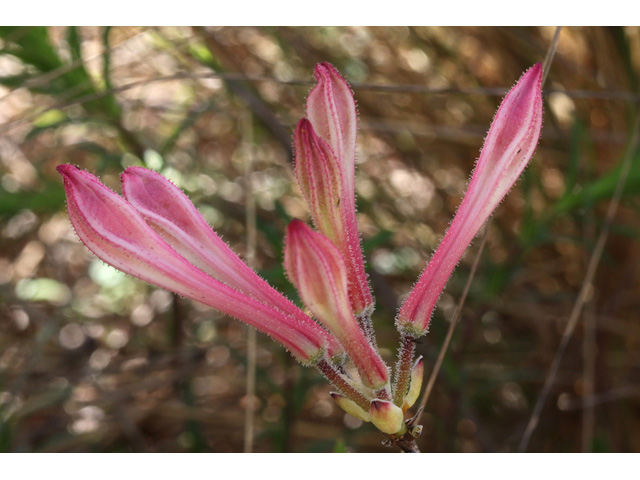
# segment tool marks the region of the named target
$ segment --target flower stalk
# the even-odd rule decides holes
[[[371,400],[364,394],[354,387],[352,383],[333,365],[324,358],[322,358],[316,363],[316,367],[328,381],[365,411],[369,410]]]
[[[395,404],[400,407],[404,406],[405,399],[408,392],[415,351],[415,340],[411,335],[401,334],[398,356],[398,360],[396,366],[396,374],[394,386],[394,395],[393,400]]]

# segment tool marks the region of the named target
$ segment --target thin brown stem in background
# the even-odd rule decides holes
[[[247,112],[243,126],[245,141],[245,187],[246,191],[245,200],[247,241],[246,263],[254,269],[257,242],[256,217],[256,210],[252,179],[253,162],[252,153],[253,136],[252,115]],[[244,453],[253,452],[255,409],[256,359],[257,337],[256,330],[252,327],[247,327],[247,361],[246,384],[246,395],[247,401],[245,409],[244,436]]]
[[[473,264],[463,291],[455,311],[450,322],[449,328],[441,349],[427,384],[420,403],[417,410],[418,412],[414,423],[419,423],[420,418],[429,398],[441,367],[446,353],[461,315],[467,295],[476,272],[486,242],[487,234],[491,222],[491,218],[487,223],[484,231],[481,237],[481,242]]]
[[[592,297],[585,306],[583,332],[584,332],[582,349],[583,363],[582,397],[583,401],[582,420],[582,451],[586,453],[590,452],[593,444],[595,421],[595,406],[588,403],[588,399],[594,395],[595,389],[596,351],[596,327],[597,321],[595,301]],[[596,234],[593,222],[586,220],[584,230],[585,245],[593,244]],[[586,218],[592,218],[593,211],[593,207],[591,204]],[[588,259],[585,259],[585,268],[588,268]]]
[[[625,183],[632,165],[632,161],[638,148],[640,121],[640,116],[636,118],[633,128],[633,136],[624,158],[621,171],[617,181],[615,190],[608,207],[605,218],[604,224],[590,259],[581,288],[570,315],[557,350],[545,380],[544,385],[535,405],[519,446],[520,453],[526,451],[533,433],[538,424],[542,409],[550,392],[559,368],[560,363],[577,325],[584,306],[592,294],[593,280],[603,253],[611,225],[619,206]]]

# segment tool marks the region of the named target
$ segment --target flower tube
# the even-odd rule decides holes
[[[219,281],[276,309],[304,323],[309,321],[309,317],[283,295],[272,287],[245,263],[231,249],[212,229],[187,196],[170,181],[158,173],[148,169],[139,167],[129,167],[121,175],[124,195],[126,199],[155,231],[175,250],[192,264]],[[329,352],[330,357],[340,357],[344,352],[333,336],[327,335]]]
[[[426,333],[434,307],[446,283],[462,255],[487,219],[507,193],[523,171],[533,154],[539,139],[542,121],[542,101],[541,90],[542,66],[538,63],[525,72],[511,91],[507,94],[498,110],[488,133],[466,193],[453,221],[444,238],[400,310],[396,323],[401,332],[416,338]]]
[[[326,332],[310,318],[300,318],[289,315],[236,290],[211,277],[190,263],[170,246],[152,229],[129,203],[106,187],[94,176],[71,165],[59,165],[56,170],[63,176],[69,216],[79,238],[98,258],[120,270],[142,280],[204,304],[236,318],[256,328],[282,344],[302,363],[311,364],[321,357],[326,340]]]
[[[359,373],[363,384],[371,389],[380,389],[388,383],[389,375],[388,369],[375,349],[361,330],[351,308],[348,297],[346,267],[338,249],[334,244],[321,234],[312,230],[301,221],[294,220],[289,224],[285,245],[285,267],[290,279],[297,289],[303,301],[317,319],[321,323],[338,339],[353,362]]]
[[[357,126],[357,115],[355,103],[350,87],[333,66],[327,63],[317,64],[314,74],[318,82],[307,99],[307,120],[299,124],[294,137],[296,156],[296,177],[310,209],[316,228],[336,245],[343,257],[347,271],[349,297],[354,313],[368,318],[373,311],[374,305],[364,265],[364,261],[357,224],[355,200],[355,154]],[[311,182],[306,176],[310,172],[315,178]],[[325,188],[318,188],[314,181],[322,183]],[[318,209],[318,204],[327,207]]]

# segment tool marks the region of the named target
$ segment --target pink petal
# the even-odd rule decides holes
[[[341,176],[337,159],[331,149],[326,142],[315,134],[314,129],[310,121],[306,119],[300,119],[294,134],[294,146],[296,154],[296,179],[309,208],[316,227],[320,231],[337,245],[343,244],[345,240],[344,225],[341,212],[342,187]]]
[[[364,384],[371,388],[381,388],[388,383],[388,369],[376,351],[360,329],[351,307],[348,297],[346,269],[341,254],[332,242],[321,234],[314,231],[297,219],[289,224],[285,245],[285,267],[290,278],[298,290],[303,301],[315,316],[340,342],[358,370]]]
[[[354,179],[357,119],[356,107],[352,92],[349,86],[336,69],[330,63],[321,63],[316,66],[314,73],[318,83],[311,92],[307,101],[307,116],[316,129],[317,134],[329,144],[340,162],[343,164],[344,179],[347,191],[354,192]]]
[[[122,174],[123,192],[127,200],[156,232],[175,250],[192,264],[221,282],[299,320],[303,324],[312,320],[290,301],[271,286],[242,261],[212,229],[187,196],[177,187],[167,179],[158,173],[141,167],[129,167]],[[338,356],[343,353],[337,341],[327,334],[330,343],[329,352],[330,357]]]
[[[444,238],[409,296],[402,306],[396,323],[400,329],[416,337],[425,333],[436,302],[460,258],[479,230],[516,181],[530,160],[538,143],[542,122],[542,101],[541,90],[542,68],[539,63],[525,72],[503,101],[492,123],[466,193],[454,219]]]
[[[342,216],[342,232],[332,232],[323,217],[314,212],[314,205],[309,203],[317,227],[323,234],[331,239],[341,251],[346,264],[349,280],[349,294],[354,312],[369,317],[374,305],[365,270],[356,217],[354,176],[355,178],[355,154],[357,126],[357,114],[352,92],[349,86],[334,67],[326,62],[316,65],[315,74],[318,83],[311,92],[307,101],[307,116],[315,131],[308,131],[306,142],[300,142],[307,150],[296,145],[296,164],[303,163],[306,159],[316,157],[325,159],[323,166],[332,182],[339,179],[341,186],[341,194],[339,200],[339,209]],[[334,154],[327,158],[326,147],[313,137],[318,137],[325,142]],[[316,195],[329,197],[329,192],[320,192]],[[297,167],[311,171],[313,167]],[[331,214],[323,215],[331,221]],[[312,155],[314,147],[318,153]]]
[[[227,286],[205,274],[177,253],[151,229],[129,203],[100,183],[96,177],[71,165],[61,165],[56,168],[64,179],[68,211],[72,224],[83,243],[99,258],[118,269],[133,276],[207,305],[239,319],[265,333],[281,343],[303,363],[310,363],[320,356],[324,345],[324,331],[310,319],[304,322],[276,310]]]

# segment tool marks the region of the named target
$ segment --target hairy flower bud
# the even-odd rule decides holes
[[[396,323],[400,331],[416,338],[426,333],[434,307],[446,283],[464,252],[485,222],[516,181],[530,160],[538,143],[542,121],[542,100],[541,91],[542,69],[541,64],[536,64],[526,72],[506,96],[497,112],[486,138],[466,193],[454,219],[444,238],[400,310]]]
[[[139,167],[129,167],[121,175],[124,195],[126,199],[155,231],[177,252],[198,268],[223,283],[270,306],[294,318],[298,318],[302,324],[309,323],[309,317],[284,296],[253,271],[215,232],[185,194],[170,181],[158,173],[148,169]],[[333,336],[327,335],[329,357],[339,357],[345,353]]]
[[[236,290],[203,272],[178,253],[155,232],[129,203],[106,187],[94,176],[71,165],[61,165],[56,168],[63,177],[69,217],[81,241],[101,260],[128,274],[219,310],[257,328],[282,344],[303,363],[312,363],[322,355],[328,334],[310,318],[305,316],[291,316]]]
[[[388,369],[376,351],[360,329],[349,302],[348,297],[346,268],[342,256],[334,244],[321,234],[312,230],[301,221],[295,220],[289,224],[285,245],[285,266],[288,276],[297,289],[304,303],[318,320],[323,325],[338,339],[356,367],[364,384],[371,388],[382,388],[388,381]]]
[[[364,266],[364,259],[357,227],[355,197],[355,155],[357,124],[357,112],[350,87],[333,66],[327,63],[316,65],[315,74],[318,83],[310,93],[307,103],[307,118],[299,123],[294,136],[297,179],[318,230],[337,246],[343,257],[347,271],[349,296],[354,314],[368,317],[373,310],[374,304]]]

